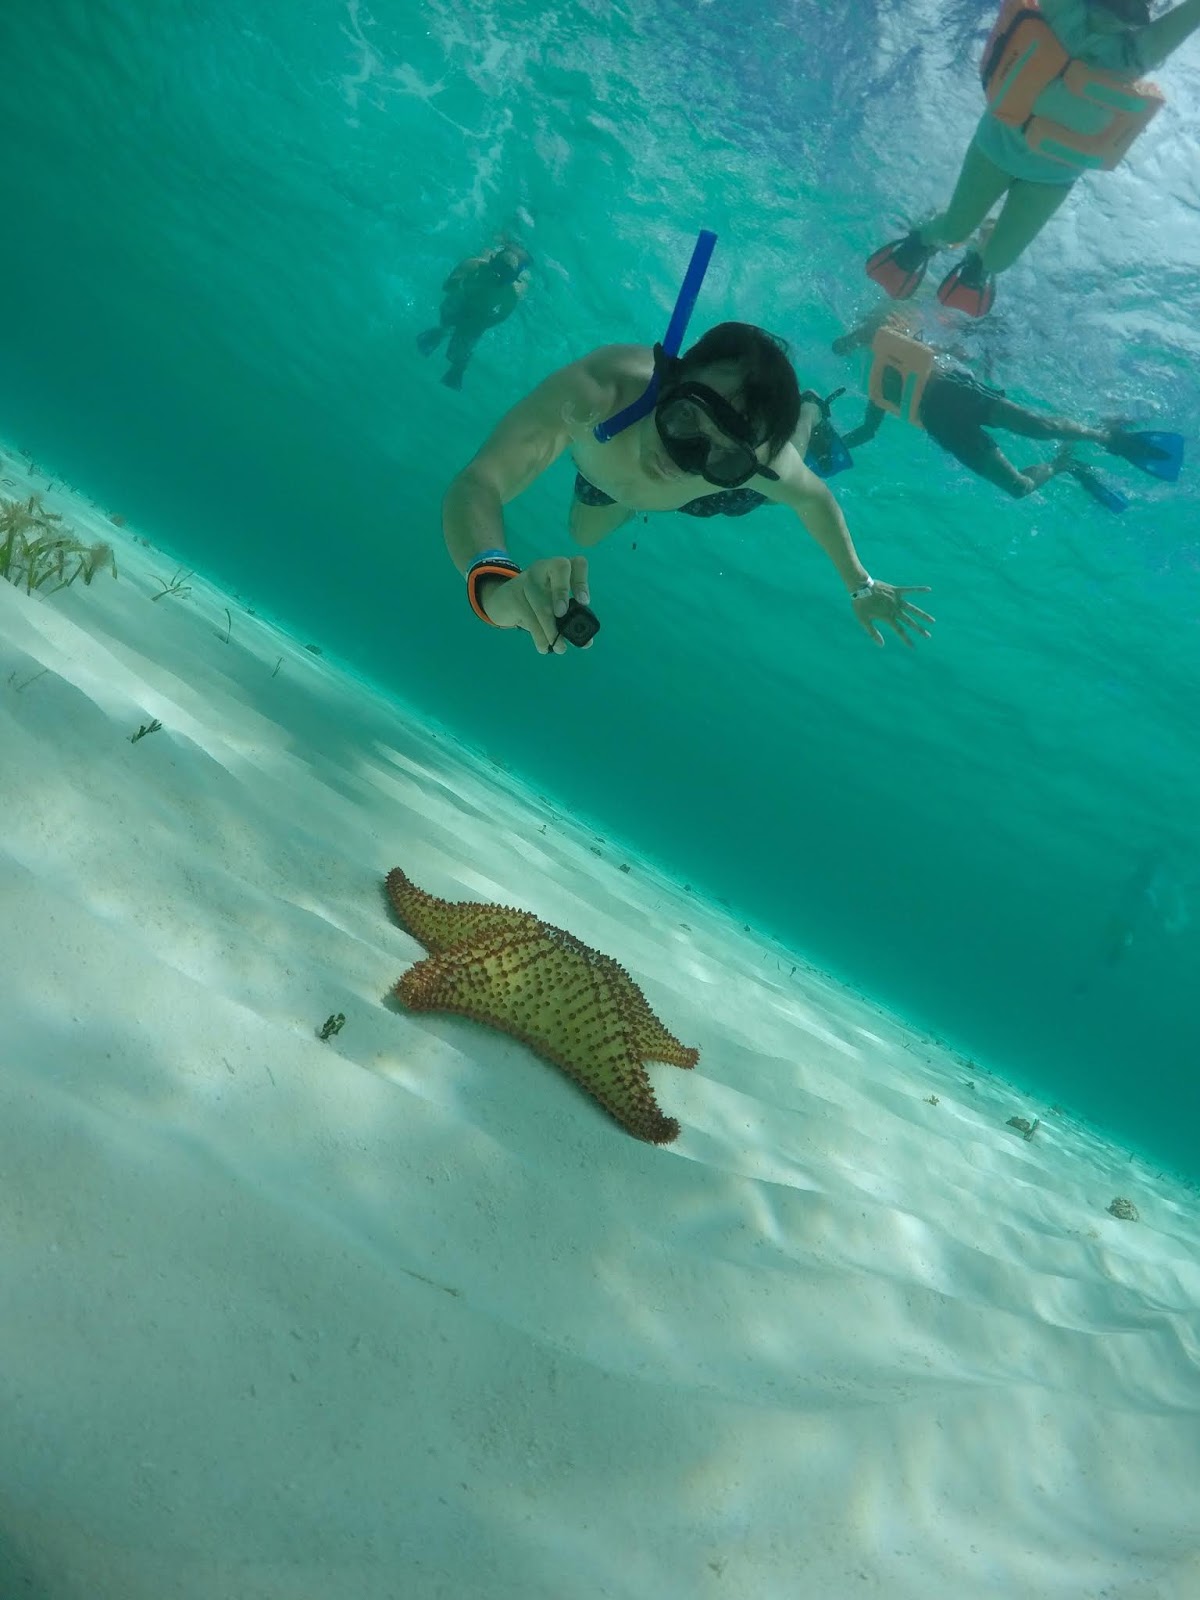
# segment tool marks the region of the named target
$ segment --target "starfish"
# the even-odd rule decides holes
[[[569,1074],[636,1138],[663,1145],[678,1137],[679,1123],[661,1113],[642,1062],[655,1059],[685,1068],[695,1067],[699,1051],[683,1046],[656,1017],[638,986],[620,965],[563,930],[542,922],[534,914],[492,904],[443,901],[421,890],[397,867],[388,874],[385,888],[402,925],[431,953],[402,976],[393,992],[411,1011],[450,1011],[509,1033]]]

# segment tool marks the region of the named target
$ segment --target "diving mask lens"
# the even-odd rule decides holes
[[[729,437],[710,409],[694,395],[666,396],[656,410],[655,417],[658,432],[665,450],[673,463],[685,472],[701,476],[708,482],[719,487],[737,487],[744,484],[759,471],[760,464],[754,451],[747,442]],[[722,431],[715,433],[709,431],[706,422]]]

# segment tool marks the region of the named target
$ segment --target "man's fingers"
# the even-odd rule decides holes
[[[933,616],[921,609],[910,604],[905,604],[902,613],[907,621],[914,617],[926,622],[932,623],[936,620]]]
[[[572,585],[570,563],[564,559],[552,563],[548,576],[549,601],[554,618],[561,618],[568,610]]]
[[[900,596],[911,593],[926,593],[931,592],[931,586],[925,585],[920,586],[893,586],[894,592]]]
[[[573,556],[570,562],[570,587],[581,604],[589,604],[588,579],[588,559],[583,556]]]

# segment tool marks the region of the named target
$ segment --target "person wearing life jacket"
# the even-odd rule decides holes
[[[1083,172],[1114,168],[1164,103],[1160,90],[1140,78],[1160,65],[1200,27],[1200,0],[1186,0],[1153,19],[1150,0],[1005,0],[984,53],[980,70],[988,104],[968,150],[950,204],[944,212],[875,252],[866,263],[866,273],[894,299],[910,298],[923,279],[930,259],[940,248],[972,238],[999,200],[1004,204],[989,239],[969,250],[941,283],[937,297],[944,304],[978,318],[994,304],[995,276],[1012,266],[1060,207]]]
[[[849,451],[874,439],[886,417],[893,416],[920,428],[971,471],[1018,499],[1037,491],[1058,474],[1068,472],[1090,495],[1111,510],[1124,510],[1128,502],[1072,456],[1069,448],[1088,441],[1158,477],[1173,481],[1181,465],[1183,442],[1178,434],[1131,432],[1122,425],[1093,427],[1033,411],[1008,399],[1003,391],[982,383],[964,366],[919,340],[900,314],[878,312],[833,343],[834,354],[846,355],[869,347],[868,404],[862,424],[842,438]],[[992,429],[1039,441],[1059,441],[1066,447],[1051,460],[1018,469],[990,433]]]

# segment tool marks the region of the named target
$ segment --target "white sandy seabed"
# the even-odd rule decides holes
[[[857,1600],[1193,1600],[1200,1592],[1200,1258],[1192,1195],[1076,1123],[1042,1108],[665,880],[194,576],[187,596],[153,599],[175,564],[6,455],[7,496],[39,490],[87,536],[113,540],[121,575],[32,598],[0,581],[0,1060],[0,1600]],[[402,1014],[383,1000],[421,950],[387,914],[380,880],[396,864],[432,893],[524,906],[622,961],[670,1029],[702,1053],[694,1072],[651,1066],[658,1099],[683,1132],[665,1149],[635,1142],[565,1077],[507,1037],[452,1017]],[[1005,1124],[1010,1114],[1044,1118],[1031,1141]],[[1115,1195],[1134,1200],[1140,1222],[1106,1213]],[[338,1011],[346,1025],[323,1043],[316,1029]]]

